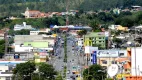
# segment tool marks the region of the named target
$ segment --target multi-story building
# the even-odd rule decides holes
[[[88,58],[89,62],[88,61],[89,65],[95,64],[99,64],[105,68],[107,69],[110,65],[115,64],[117,64],[119,66],[119,70],[117,75],[116,75],[118,79],[121,79],[123,77],[127,77],[131,75],[132,71],[132,69],[135,69],[131,67],[134,66],[135,63],[132,64],[131,55],[130,49],[124,50],[117,50],[113,49],[115,50],[93,50],[89,59]],[[119,76],[122,75],[124,76]],[[133,72],[134,74],[134,71]]]
[[[107,42],[108,32],[92,32],[84,36],[84,46],[99,46],[103,48],[106,48],[107,44]]]

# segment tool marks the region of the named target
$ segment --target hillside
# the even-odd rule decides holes
[[[0,0],[0,16],[3,15],[3,16],[7,15],[7,16],[11,15],[15,15],[16,16],[25,11],[26,7],[29,7],[29,9],[33,9],[38,10],[45,12],[52,11],[65,11],[66,7],[66,1],[68,0]],[[124,8],[129,7],[133,5],[137,5],[142,6],[142,1],[140,0],[69,0],[69,9],[73,9],[89,11],[91,10],[94,11],[102,9],[109,9],[118,7],[119,8]]]

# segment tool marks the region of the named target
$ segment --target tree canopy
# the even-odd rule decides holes
[[[14,78],[19,78],[17,79],[21,78],[19,79],[23,78],[25,80],[30,80],[31,78],[32,73],[36,70],[35,65],[35,63],[31,62],[27,62],[25,63],[21,63],[16,65],[16,68],[13,69]]]
[[[53,67],[53,66],[45,63],[41,63],[39,67],[39,72],[42,74],[39,74],[45,78],[45,79],[50,80],[55,80],[55,75],[56,77],[57,73]]]
[[[28,7],[30,8],[28,9],[35,10],[39,10],[43,12],[60,11],[65,11],[66,9],[67,0],[0,0],[0,15],[2,16],[6,15],[7,16],[13,15],[16,16],[20,16],[20,14],[24,12],[27,6]],[[141,6],[142,4],[141,0],[70,0],[69,3],[69,9],[74,9],[86,11],[98,11],[102,9],[111,10],[113,8],[131,8],[132,5],[137,5]]]
[[[105,79],[106,78],[106,74],[107,74],[105,70],[104,71],[103,67],[97,64],[93,64],[95,65],[92,65],[88,68],[90,69],[85,69],[83,72],[83,76],[85,80],[93,80],[91,79],[96,80],[102,80],[102,78]]]

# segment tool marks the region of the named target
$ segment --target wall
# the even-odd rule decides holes
[[[9,69],[8,66],[0,65],[0,72],[4,72]]]
[[[33,48],[34,47],[30,47],[26,46],[28,47],[23,47],[19,45],[15,45],[15,52],[30,52]]]
[[[30,45],[35,48],[48,48],[48,42],[47,41],[45,42],[24,42],[24,46],[29,46]]]
[[[131,64],[132,68],[131,66],[131,72],[132,76],[137,76],[135,75],[140,76],[142,76],[142,47],[138,47],[140,48],[131,48]],[[136,63],[136,67],[135,65]]]

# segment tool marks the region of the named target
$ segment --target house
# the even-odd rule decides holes
[[[14,25],[14,31],[22,30],[23,29],[27,29],[32,30],[33,29],[31,25],[27,25],[26,22],[22,22],[24,23],[20,25],[18,24]]]
[[[119,26],[115,29],[123,31],[128,31],[128,27],[124,27],[120,25],[121,26]]]

